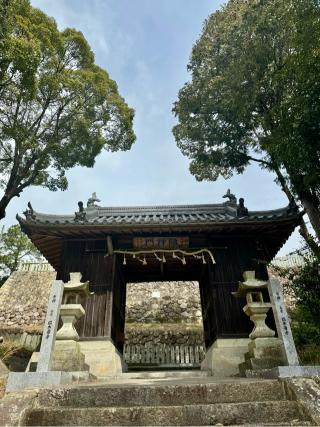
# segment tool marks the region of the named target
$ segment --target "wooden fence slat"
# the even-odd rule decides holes
[[[179,348],[180,354],[180,363],[184,364],[185,362],[184,346],[182,344]]]
[[[195,358],[194,363],[198,364],[199,362],[199,346],[195,346],[194,348],[194,352]]]
[[[191,367],[198,367],[204,358],[205,356],[205,350],[203,345],[169,345],[165,343],[159,343],[154,345],[149,343],[141,345],[137,344],[133,345],[127,344],[124,345],[124,359],[127,364],[131,364],[147,366],[174,366],[178,367],[179,365]]]

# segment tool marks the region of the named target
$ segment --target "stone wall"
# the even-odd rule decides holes
[[[201,324],[202,318],[199,289],[198,282],[159,282],[128,284],[127,289],[126,318],[126,323],[184,323]]]
[[[38,333],[42,331],[43,326],[45,319],[49,293],[51,285],[56,276],[55,271],[31,272],[19,271],[12,274],[0,289],[0,334],[6,331]]]
[[[180,344],[199,345],[203,344],[202,314],[200,301],[199,286],[197,282],[170,282],[135,283],[127,285],[126,321],[125,330],[125,342],[132,345],[141,344],[163,344],[176,345]]]
[[[189,324],[166,324],[146,323],[144,324],[131,323],[126,324],[125,337],[125,342],[131,345],[163,344],[174,345],[184,344],[189,345],[199,345],[203,344],[203,330],[201,325]]]

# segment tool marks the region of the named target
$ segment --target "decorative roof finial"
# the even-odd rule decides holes
[[[226,194],[222,197],[230,199],[226,202],[224,204],[228,206],[236,206],[237,202],[237,199],[235,195],[231,193],[230,189],[228,189]]]
[[[288,213],[295,213],[299,212],[299,209],[297,204],[296,203],[295,199],[292,197],[290,200],[287,210]]]
[[[29,209],[26,209],[23,213],[25,216],[27,220],[34,220],[36,217],[34,213],[33,207],[32,206],[30,202],[29,201],[27,205]]]
[[[87,207],[91,207],[98,206],[94,203],[99,202],[100,202],[100,199],[97,198],[96,193],[97,192],[93,192],[91,197],[88,199],[87,203]]]
[[[77,222],[78,221],[82,221],[80,222],[86,221],[86,212],[84,211],[83,202],[81,201],[79,201],[78,204],[79,209],[78,212],[75,212],[75,216],[74,220]]]
[[[245,217],[249,216],[248,211],[248,210],[244,205],[244,199],[242,198],[239,199],[239,204],[237,208],[237,216],[238,218]]]

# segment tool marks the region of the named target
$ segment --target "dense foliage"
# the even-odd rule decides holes
[[[116,83],[110,79],[108,73],[95,64],[93,53],[81,32],[68,28],[60,32],[54,20],[35,8],[31,7],[29,0],[0,0],[0,187],[5,191],[0,201],[0,219],[4,217],[6,208],[11,199],[17,196],[29,185],[45,186],[51,190],[66,189],[67,185],[65,171],[77,165],[92,167],[96,157],[103,148],[113,151],[130,149],[135,137],[132,127],[134,113],[119,94]]]
[[[316,258],[312,258],[306,257],[305,264],[302,268],[289,270],[285,273],[286,281],[286,286],[287,292],[293,294],[296,300],[296,304],[292,314],[292,327],[296,344],[302,361],[307,364],[310,363],[320,364],[320,260]]]
[[[25,261],[39,261],[43,258],[40,253],[24,233],[22,233],[19,225],[14,225],[0,235],[0,286],[9,275],[18,268],[20,262]]]
[[[190,170],[198,180],[215,180],[220,176],[228,178],[235,173],[242,173],[250,163],[257,162],[261,167],[273,172],[290,200],[293,196],[300,202],[307,213],[316,234],[320,238],[320,79],[320,8],[318,0],[230,0],[222,9],[212,14],[205,22],[202,34],[194,47],[188,69],[192,75],[191,81],[185,84],[174,107],[174,112],[179,121],[173,131],[178,145],[182,152],[191,159]]]

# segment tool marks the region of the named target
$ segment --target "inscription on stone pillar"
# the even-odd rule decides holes
[[[271,277],[268,282],[268,288],[273,309],[276,324],[279,337],[282,339],[286,358],[288,365],[296,366],[299,365],[299,361],[295,345],[293,338],[288,316],[284,301],[283,294],[280,284],[278,280]]]
[[[59,315],[63,294],[64,286],[62,281],[54,281],[52,285],[49,297],[47,313],[43,331],[43,333],[37,367],[37,372],[46,372],[50,371],[55,341],[58,324],[59,320]]]

